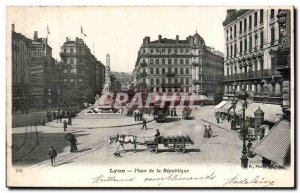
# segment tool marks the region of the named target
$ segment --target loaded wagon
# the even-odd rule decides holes
[[[143,145],[145,145],[148,147],[149,151],[153,153],[157,153],[159,149],[159,145],[163,145],[163,146],[173,150],[175,152],[181,153],[185,153],[186,151],[186,147],[190,145],[193,145],[194,143],[190,137],[188,136],[170,136],[166,137],[160,136],[153,139],[155,140],[152,141],[145,141]]]

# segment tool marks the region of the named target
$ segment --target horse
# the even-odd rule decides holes
[[[122,146],[125,151],[127,151],[124,146],[124,144],[134,144],[134,149],[136,152],[136,141],[137,137],[133,135],[126,135],[120,134],[122,135],[117,134],[116,136],[110,136],[109,140],[109,144],[113,143],[114,142],[118,144],[118,147],[116,152],[118,152],[120,146]]]

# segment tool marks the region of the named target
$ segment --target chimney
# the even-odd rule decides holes
[[[162,36],[160,35],[158,36],[159,42],[161,42]]]
[[[146,36],[143,41],[144,44],[147,45],[150,43],[150,37]]]
[[[176,41],[179,41],[179,35],[176,35]]]
[[[38,37],[38,32],[36,31],[34,31],[34,40],[37,41]]]
[[[68,36],[67,38],[66,36],[66,42],[70,41],[69,40]]]
[[[12,31],[15,32],[15,24],[12,24]]]

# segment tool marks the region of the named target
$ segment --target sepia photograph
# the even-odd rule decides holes
[[[146,188],[295,188],[295,105],[294,6],[259,6],[255,7],[221,6],[217,7],[199,6],[6,6],[6,187],[77,187]]]

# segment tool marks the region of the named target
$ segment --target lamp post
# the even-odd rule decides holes
[[[50,112],[51,96],[51,90],[49,87],[48,92],[48,111]]]
[[[60,89],[57,90],[58,96],[58,112],[60,112],[60,104],[61,94]]]
[[[247,129],[245,124],[246,122],[245,111],[247,107],[247,100],[248,94],[246,92],[244,84],[242,87],[242,91],[239,95],[238,98],[241,100],[243,113],[242,122],[242,131],[243,146],[242,150],[241,165],[242,168],[248,168],[248,164],[247,149],[246,143],[247,137]]]

